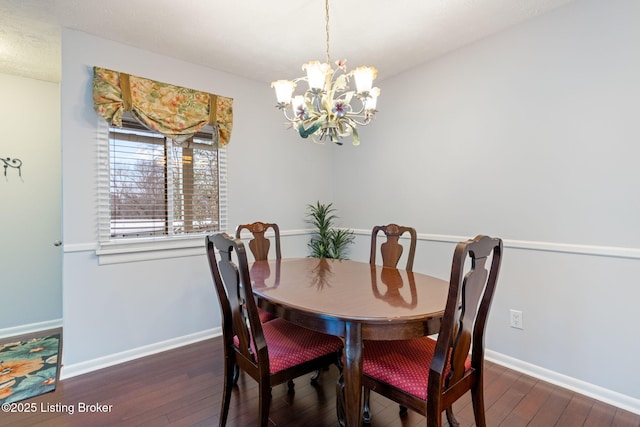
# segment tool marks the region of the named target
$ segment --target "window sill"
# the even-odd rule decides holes
[[[104,265],[133,262],[182,257],[205,255],[205,234],[193,236],[183,237],[151,238],[132,239],[100,243],[96,251],[99,265]]]

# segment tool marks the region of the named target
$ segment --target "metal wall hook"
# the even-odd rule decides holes
[[[7,174],[7,169],[10,167],[18,170],[19,177],[22,178],[21,171],[21,167],[23,162],[19,159],[16,158],[12,159],[9,157],[5,157],[7,158],[0,158],[0,162],[1,160],[4,164],[3,166],[4,168],[4,175],[6,178]]]

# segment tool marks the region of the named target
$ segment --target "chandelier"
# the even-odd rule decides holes
[[[381,89],[372,86],[378,71],[373,67],[363,66],[347,73],[346,60],[335,61],[335,69],[331,63],[329,48],[329,0],[325,1],[326,62],[310,61],[301,67],[308,75],[291,80],[279,80],[271,83],[271,87],[275,89],[277,100],[276,107],[283,111],[285,117],[302,138],[311,137],[314,142],[324,142],[328,140],[342,146],[342,139],[351,137],[353,145],[359,145],[358,126],[364,126],[370,123],[376,112],[376,103]],[[294,93],[299,81],[307,81],[308,87],[302,95]],[[348,87],[352,76],[355,81],[356,91]],[[359,102],[356,109],[352,104],[355,97]]]

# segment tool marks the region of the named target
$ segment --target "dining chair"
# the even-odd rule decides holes
[[[253,295],[245,247],[240,239],[235,239],[224,233],[206,236],[207,255],[221,310],[224,348],[224,387],[219,425],[225,427],[228,414],[233,383],[234,366],[238,367],[258,382],[260,426],[264,427],[268,426],[268,419],[272,387],[291,380],[301,375],[317,370],[330,363],[338,365],[342,343],[339,338],[309,330],[280,319],[275,319],[265,323],[260,321]]]
[[[241,224],[236,227],[235,234],[236,238],[240,239],[243,230],[247,230],[252,234],[252,238],[248,243],[250,249],[255,261],[268,260],[269,252],[271,245],[271,241],[265,237],[265,233],[270,229],[274,231],[275,253],[276,259],[282,259],[281,253],[280,232],[277,223],[265,223],[258,221],[249,224]],[[276,316],[268,312],[258,308],[258,313],[262,323],[275,319]],[[311,381],[316,381],[319,377],[322,371],[318,370],[311,376]],[[238,371],[236,370],[234,375],[235,383],[238,378]]]
[[[381,230],[385,235],[387,240],[380,245],[380,250],[383,266],[386,267],[396,268],[403,252],[403,247],[399,242],[399,238],[407,232],[410,238],[408,255],[405,270],[412,271],[415,254],[417,239],[417,234],[414,228],[406,226],[401,226],[394,223],[386,225],[374,226],[371,233],[370,264],[375,266],[376,262],[376,254],[378,250],[377,238]],[[370,390],[365,388],[364,395],[365,408],[369,408],[370,396]],[[400,414],[406,413],[407,409],[401,405],[400,408]]]
[[[447,300],[437,340],[427,337],[408,340],[380,341],[366,341],[363,353],[363,386],[425,416],[429,427],[440,427],[442,420],[442,412],[445,411],[450,426],[459,426],[452,409],[453,403],[470,390],[475,422],[478,427],[486,427],[483,388],[484,334],[501,263],[503,243],[501,239],[480,235],[469,241],[458,243],[454,252]],[[370,420],[370,410],[367,406],[364,415],[365,422]]]
[[[242,231],[247,229],[252,235],[252,239],[247,243],[254,257],[255,261],[267,260],[271,244],[271,241],[265,237],[265,233],[271,228],[274,233],[275,251],[276,259],[281,259],[280,233],[278,225],[274,223],[265,223],[257,221],[249,224],[241,224],[236,227],[235,234],[236,238],[241,239]],[[274,315],[258,308],[260,318],[264,322],[274,319]]]
[[[274,241],[275,243],[275,251],[276,259],[281,259],[280,234],[278,225],[274,223],[265,223],[257,221],[250,224],[241,224],[237,226],[235,234],[236,238],[240,239],[243,230],[247,230],[252,233],[253,238],[249,241],[248,245],[256,261],[268,259],[271,241],[265,237],[265,233],[270,229],[272,229],[275,235]]]
[[[371,238],[370,264],[375,265],[376,263],[377,241],[377,237],[380,231],[384,232],[387,240],[380,245],[380,249],[383,265],[385,267],[396,267],[403,253],[403,246],[399,243],[399,239],[403,234],[408,233],[410,238],[409,249],[405,271],[412,271],[416,248],[417,236],[415,229],[411,227],[404,226],[400,226],[396,224],[390,224],[381,226],[375,226],[372,231]]]

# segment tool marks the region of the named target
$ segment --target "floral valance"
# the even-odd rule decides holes
[[[177,141],[184,141],[208,124],[212,124],[218,133],[218,145],[223,146],[228,144],[231,135],[233,120],[232,104],[233,99],[138,77],[94,66],[93,91],[94,110],[112,125],[122,127],[122,116],[125,111],[129,111],[145,126]]]

